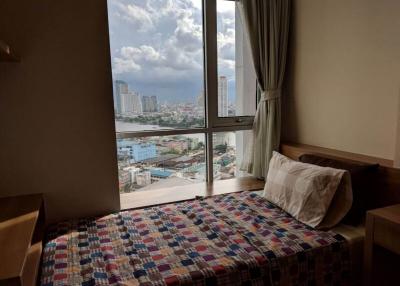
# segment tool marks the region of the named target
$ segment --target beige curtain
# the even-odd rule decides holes
[[[254,65],[261,94],[256,113],[253,128],[253,142],[250,142],[242,164],[242,169],[260,178],[267,176],[269,162],[271,158],[273,150],[278,150],[280,142],[281,122],[281,94],[286,62],[289,29],[290,7],[290,0],[238,0],[238,7],[243,17],[251,48]]]

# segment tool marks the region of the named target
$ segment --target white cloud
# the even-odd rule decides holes
[[[113,52],[113,72],[117,74],[128,74],[137,81],[148,82],[182,82],[182,80],[198,80],[203,74],[203,42],[201,6],[201,0],[112,0],[119,15],[114,21],[126,21],[118,23],[123,27],[128,22],[132,28],[132,37],[128,39],[123,39]],[[218,42],[219,67],[226,76],[234,71],[235,63],[234,59],[235,49],[234,11],[224,8],[218,15],[222,24],[222,30],[217,34]],[[118,34],[118,26],[113,30]]]
[[[220,13],[228,13],[233,15],[234,17],[235,11],[235,2],[231,1],[223,1],[217,0],[217,12]]]
[[[200,9],[198,10],[202,9],[202,0],[191,0],[191,2],[194,8],[195,7],[196,9]]]
[[[171,44],[176,44],[185,43],[184,47],[187,51],[192,52],[197,50],[202,47],[202,26],[195,23],[191,15],[185,15],[177,20],[177,26],[174,32],[174,38],[171,39]]]
[[[154,29],[153,16],[150,12],[145,9],[139,6],[132,3],[130,4],[125,5],[121,3],[118,2],[117,5],[119,8],[118,16],[119,14],[121,17],[135,26],[139,32],[146,32],[150,31]]]
[[[143,45],[139,47],[132,47],[130,46],[122,47],[117,57],[114,57],[114,72],[118,74],[130,72],[135,74],[135,77],[151,76],[156,77],[162,80],[162,77],[169,77],[172,75],[177,79],[189,76],[194,72],[202,69],[201,58],[199,61],[199,56],[201,57],[201,51],[186,51],[184,46],[179,47],[175,45],[176,39],[172,38],[167,43],[160,51],[155,50],[155,48],[151,46]]]
[[[143,0],[137,1],[133,0],[113,0],[109,3],[115,6],[117,11],[115,15],[135,25],[139,32],[147,32],[153,29],[158,24],[167,18],[179,18],[191,16],[194,10],[201,11],[201,0]]]
[[[130,73],[128,72],[139,71],[141,70],[141,66],[135,63],[133,59],[125,58],[114,58],[114,68],[113,72],[117,74]]]
[[[235,68],[235,60],[232,60],[223,58],[219,58],[218,61],[219,68],[223,70],[234,70]]]
[[[129,59],[129,58],[135,61],[150,62],[150,63],[159,61],[163,58],[162,57],[159,52],[154,49],[153,47],[147,45],[143,45],[138,48],[134,47],[123,47],[121,50],[121,56],[124,58]]]
[[[146,76],[156,77],[163,81],[162,77],[168,78],[173,77],[178,80],[183,78],[187,78],[202,70],[202,36],[203,38],[201,20],[195,18],[196,9],[191,0],[173,0],[166,1],[148,0],[144,2],[147,15],[153,15],[152,22],[158,33],[150,34],[146,38],[146,44],[138,45],[127,45],[122,47],[114,53],[113,63],[114,67],[114,72],[118,74],[130,72],[134,74],[136,78],[142,78],[146,73]],[[167,29],[164,25],[172,19],[174,24]],[[154,42],[159,42],[157,49]],[[162,39],[155,40],[158,37]],[[144,19],[149,18],[143,16]],[[158,7],[155,6],[161,3]]]
[[[220,32],[217,34],[218,50],[219,65],[220,65],[222,69],[227,69],[233,71],[235,67],[235,30],[233,29],[227,29],[224,33]]]

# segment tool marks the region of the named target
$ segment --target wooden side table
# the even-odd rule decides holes
[[[374,246],[379,246],[395,254],[400,255],[400,204],[391,206],[373,210],[367,212],[365,245],[364,252],[364,285],[371,286],[374,282]],[[390,263],[387,260],[386,263]]]
[[[37,284],[37,278],[42,249],[42,240],[44,225],[44,221],[43,200],[41,195],[26,195],[13,197],[0,198],[0,286],[6,285],[9,286],[33,286]]]

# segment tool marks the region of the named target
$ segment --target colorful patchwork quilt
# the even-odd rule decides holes
[[[348,285],[350,281],[349,252],[347,242],[339,235],[332,232],[317,231],[299,222],[282,210],[255,193],[243,192],[160,206],[121,212],[103,217],[82,219],[59,223],[50,228],[43,255],[41,285],[45,286],[56,285],[140,285],[144,286],[167,285],[327,285]]]

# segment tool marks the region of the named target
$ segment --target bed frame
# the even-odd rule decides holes
[[[344,159],[348,161],[368,163],[377,163],[380,165],[378,173],[375,179],[374,179],[376,191],[373,196],[376,208],[400,203],[400,168],[393,168],[393,161],[364,155],[330,149],[303,144],[293,143],[282,143],[281,145],[280,152],[284,155],[294,160],[298,160],[301,155],[306,154],[317,154],[336,159]]]

